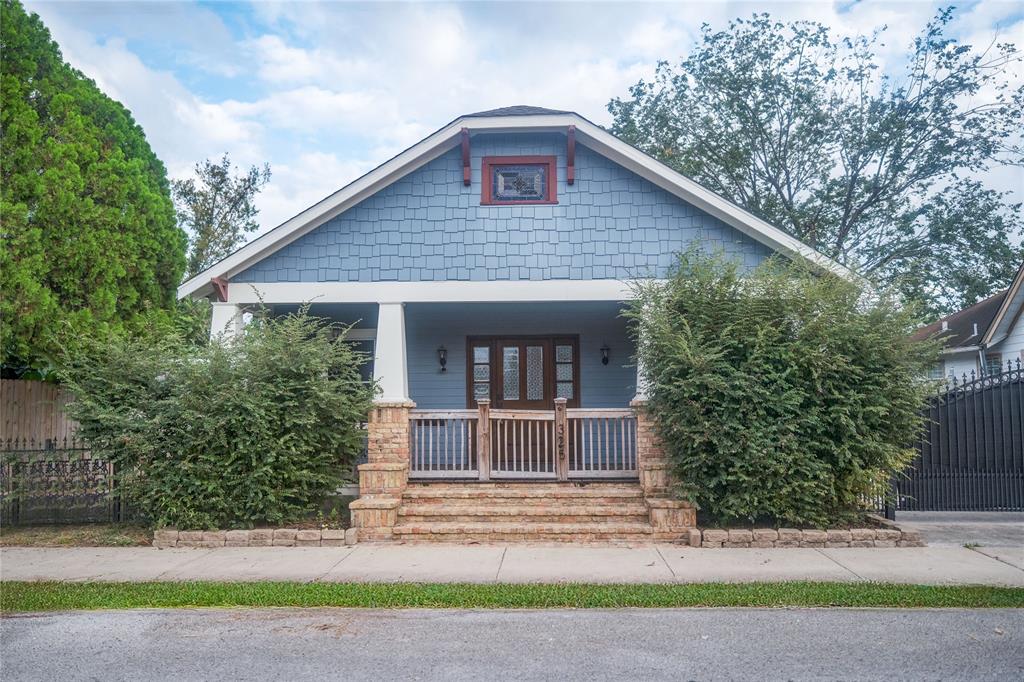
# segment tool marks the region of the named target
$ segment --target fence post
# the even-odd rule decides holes
[[[567,415],[566,410],[567,402],[567,398],[557,398],[554,400],[555,408],[555,423],[556,447],[557,475],[558,479],[563,481],[568,479],[568,458],[567,435]]]
[[[490,433],[490,399],[479,399],[478,404],[477,431],[477,455],[478,477],[480,481],[486,481],[490,479],[491,458],[490,449],[491,442]]]
[[[18,489],[13,477],[17,471],[14,462],[4,461],[0,466],[2,466],[3,472],[3,486],[4,522],[11,526],[19,524],[19,500],[17,495]]]

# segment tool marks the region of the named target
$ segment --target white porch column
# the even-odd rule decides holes
[[[374,362],[374,378],[383,392],[376,400],[380,403],[394,403],[410,401],[408,386],[408,376],[404,314],[404,303],[380,303],[379,307]]]
[[[241,333],[244,324],[242,307],[236,304],[223,302],[213,302],[212,308],[210,336],[211,340],[223,334],[229,337],[234,337]]]
[[[633,400],[635,402],[645,402],[648,398],[648,386],[645,374],[645,369],[640,352],[644,345],[644,336],[643,334],[644,324],[640,323],[638,330],[638,335],[636,347],[636,362],[637,366],[636,381],[636,394]]]

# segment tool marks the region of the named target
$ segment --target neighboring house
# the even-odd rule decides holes
[[[691,525],[693,512],[665,499],[664,462],[651,444],[644,418],[634,415],[630,403],[641,396],[632,362],[634,346],[620,312],[634,278],[663,277],[679,252],[695,244],[722,252],[750,269],[775,253],[808,261],[844,277],[852,273],[813,249],[676,172],[572,112],[519,106],[465,115],[181,285],[179,296],[214,299],[213,333],[235,333],[242,325],[245,308],[262,302],[280,314],[310,301],[313,313],[355,325],[350,338],[373,350],[372,374],[382,390],[370,422],[368,463],[360,471],[363,498],[352,505],[363,539],[449,530],[473,517],[493,521],[486,504],[449,517],[408,501],[420,494],[406,480],[605,481],[610,488],[597,501],[625,500],[608,519],[622,521],[601,531],[585,524],[569,532],[563,524],[544,537],[625,537]],[[461,527],[462,538],[496,538],[494,525]],[[646,531],[637,526],[636,497],[640,493],[652,517]],[[573,521],[551,508],[534,518]],[[531,515],[520,509],[501,518],[519,520]],[[512,524],[526,535],[543,531]],[[524,499],[542,498],[552,487]]]
[[[959,381],[998,373],[1009,365],[1015,368],[1018,361],[1024,362],[1024,285],[1024,264],[1022,264],[1009,288],[966,308],[919,329],[914,335],[914,339],[942,338],[945,343],[940,363],[931,371],[932,378],[955,378]]]

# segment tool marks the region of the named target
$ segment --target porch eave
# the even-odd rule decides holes
[[[275,304],[292,304],[315,301],[320,303],[447,303],[625,301],[634,298],[633,288],[635,280],[600,279],[596,280],[523,280],[372,282],[312,282],[228,283],[228,301],[234,305]]]

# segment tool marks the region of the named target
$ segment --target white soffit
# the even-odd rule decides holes
[[[305,282],[252,284],[246,283],[228,283],[228,298],[232,305],[244,305],[304,302],[317,303],[335,303],[339,302],[360,303],[525,302],[590,301],[624,301],[632,299],[634,294],[630,283],[618,280],[603,279],[599,280],[539,280],[372,282]]]

